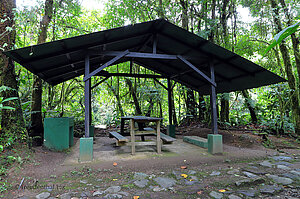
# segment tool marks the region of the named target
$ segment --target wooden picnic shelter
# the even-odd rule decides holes
[[[220,46],[198,36],[163,19],[153,20],[154,21],[145,22],[97,32],[18,49],[5,52],[5,54],[20,64],[33,73],[52,85],[56,85],[74,78],[84,75],[85,89],[84,93],[85,99],[85,137],[89,138],[89,127],[91,120],[90,116],[91,106],[91,90],[110,77],[119,76],[145,78],[152,78],[156,81],[168,91],[169,109],[169,121],[172,122],[171,92],[173,88],[171,84],[172,80],[188,87],[198,92],[202,95],[210,95],[212,115],[212,134],[218,134],[217,119],[217,93],[221,93],[248,89],[278,83],[286,80],[256,64]],[[124,62],[130,62],[130,71],[127,73],[110,73],[104,69],[110,66]],[[134,74],[131,69],[133,63],[137,64],[155,72],[158,75],[142,74]],[[103,76],[104,78],[95,85],[91,85],[91,78],[94,76]],[[166,78],[168,83],[166,86],[159,81],[160,78]]]

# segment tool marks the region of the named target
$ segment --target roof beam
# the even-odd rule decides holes
[[[169,38],[175,42],[178,42],[188,47],[205,54],[207,56],[213,58],[213,59],[218,61],[222,63],[224,63],[232,67],[245,73],[250,73],[252,72],[243,69],[239,67],[234,64],[229,62],[228,60],[217,57],[214,55],[210,53],[204,51],[198,47],[193,46],[186,43],[182,41],[177,38],[174,38],[173,36],[165,34],[166,33],[161,32],[159,33],[167,37],[168,38]],[[219,64],[215,64],[215,66],[217,65]]]
[[[83,80],[86,81],[91,78],[91,77],[95,75],[105,68],[111,65],[120,59],[128,54],[129,52],[127,49],[126,51],[118,53],[118,55],[109,61],[104,64],[100,67],[93,71],[87,75],[85,76]]]
[[[155,78],[153,79],[165,89],[167,90],[169,89],[158,80]]]
[[[127,77],[145,78],[167,78],[164,76],[160,75],[144,74],[138,74],[122,73],[109,73],[105,74],[99,74],[96,76],[112,76]]]
[[[205,79],[212,85],[215,87],[216,87],[216,83],[210,78],[201,71],[195,66],[191,63],[182,57],[182,56],[179,55],[177,56],[179,60],[180,60],[190,67]]]
[[[108,76],[98,82],[96,84],[91,87],[91,89],[93,89],[105,81],[112,76]]]
[[[129,52],[129,53],[125,55],[125,57],[136,58],[142,58],[159,59],[163,59],[176,60],[177,58],[177,56],[175,55],[159,54],[149,53],[133,52]],[[99,52],[98,55],[112,56],[116,56],[120,54],[122,52],[118,51],[107,51],[103,52]]]

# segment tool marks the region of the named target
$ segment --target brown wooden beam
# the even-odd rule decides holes
[[[167,78],[164,76],[160,75],[144,74],[138,74],[122,73],[108,73],[104,74],[100,73],[96,75],[98,76],[102,76],[109,77],[113,76],[126,77],[144,78]]]
[[[167,90],[169,89],[158,80],[155,78],[153,79],[165,89]]]
[[[91,89],[93,89],[105,81],[112,76],[108,76],[98,82],[96,84],[91,87]]]

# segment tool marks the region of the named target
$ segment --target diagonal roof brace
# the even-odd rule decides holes
[[[129,50],[125,50],[127,51],[121,52],[115,57],[109,61],[104,64],[100,67],[95,70],[87,75],[87,76],[84,77],[83,81],[87,81],[89,79],[93,76],[95,75],[105,68],[111,65],[128,54],[129,52]]]
[[[177,55],[177,58],[186,64],[190,67],[200,75],[212,85],[215,87],[217,86],[215,82],[201,71],[191,63],[183,57],[181,55]]]

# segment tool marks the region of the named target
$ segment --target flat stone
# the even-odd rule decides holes
[[[185,181],[185,185],[195,185],[193,184],[197,183],[197,181],[193,181],[187,180],[185,179],[184,183]]]
[[[278,186],[272,185],[266,185],[262,186],[259,190],[261,193],[268,194],[273,194],[282,190],[282,188]]]
[[[278,161],[286,161],[291,160],[294,158],[287,156],[275,156],[271,157],[273,160]]]
[[[214,192],[216,191],[212,191],[209,193],[209,197],[210,196],[215,199],[219,199],[223,198],[223,194],[222,193]]]
[[[198,181],[198,178],[195,176],[190,176],[190,180],[193,181]]]
[[[193,170],[189,170],[188,173],[189,175],[193,175],[197,173],[197,172]]]
[[[230,170],[226,173],[232,175],[240,172],[239,171],[238,169],[233,169],[231,170]]]
[[[292,164],[288,162],[282,161],[278,162],[276,162],[273,164],[280,165],[291,166]]]
[[[93,193],[93,197],[101,195],[105,194],[104,193],[103,191],[96,191]]]
[[[278,170],[279,169],[286,170],[290,170],[292,169],[284,165],[277,165]]]
[[[237,192],[242,194],[248,197],[256,197],[254,196],[258,193],[257,192],[256,190],[241,190],[237,191]]]
[[[121,187],[119,186],[112,186],[108,188],[103,192],[108,193],[116,193],[120,191],[121,191]]]
[[[106,199],[119,199],[123,198],[123,196],[119,194],[108,194],[103,197]]]
[[[231,195],[228,195],[228,199],[242,199],[242,198],[233,194],[229,194]]]
[[[30,197],[24,196],[20,197],[17,199],[30,199]]]
[[[147,186],[149,181],[150,180],[144,179],[140,180],[138,180],[134,181],[134,184],[140,188],[143,188]]]
[[[281,176],[295,180],[300,180],[300,176],[294,174],[290,172],[288,173],[284,173],[279,175]]]
[[[88,191],[83,191],[85,192],[82,192],[80,196],[83,197],[89,197],[93,195]]]
[[[262,178],[258,177],[258,178],[247,179],[241,180],[235,182],[236,186],[244,186],[255,185],[260,184],[265,182],[266,181]]]
[[[270,168],[274,165],[272,164],[267,160],[264,161],[258,164],[265,167],[270,167]]]
[[[87,184],[87,180],[80,180],[80,183]]]
[[[48,192],[43,192],[41,193],[37,195],[36,194],[36,199],[45,199],[49,198],[51,194]]]
[[[128,197],[130,194],[127,192],[122,192],[124,191],[117,193]]]
[[[70,193],[64,193],[60,195],[60,199],[71,199],[71,197]]]
[[[242,170],[258,175],[263,175],[267,174],[267,172],[263,170],[260,168],[260,169],[256,167],[252,166],[254,167],[245,168]]]
[[[293,183],[293,180],[289,178],[284,177],[280,177],[276,175],[268,175],[268,177],[272,179],[277,183],[281,184],[286,185]]]
[[[252,173],[245,171],[241,173],[245,174],[244,175],[250,178],[254,178],[258,177],[258,176]]]
[[[289,172],[292,173],[290,174],[296,175],[300,177],[300,171],[293,170]]]
[[[157,192],[165,190],[164,188],[161,188],[157,186],[155,186],[152,190],[155,192]]]
[[[221,174],[221,173],[217,171],[213,171],[210,175],[211,176],[217,176]]]
[[[135,173],[133,178],[137,180],[141,180],[149,177],[150,176],[144,173],[137,173],[139,172]]]
[[[174,175],[177,180],[178,180],[182,179],[181,174],[181,173],[176,171],[172,171],[173,176]]]
[[[176,184],[176,181],[174,179],[168,178],[158,177],[154,179],[155,182],[163,188],[168,188]]]

